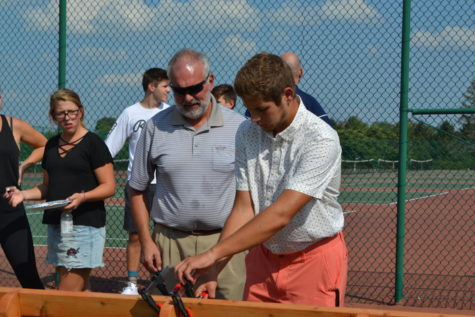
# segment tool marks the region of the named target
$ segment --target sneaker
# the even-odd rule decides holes
[[[121,294],[128,295],[136,295],[140,294],[138,292],[137,286],[136,284],[132,282],[128,282],[128,283],[127,287],[124,288]]]

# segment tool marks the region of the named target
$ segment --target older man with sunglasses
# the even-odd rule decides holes
[[[235,192],[234,166],[235,162],[235,134],[244,117],[237,113],[218,104],[211,93],[214,81],[207,58],[200,53],[189,49],[185,49],[176,53],[169,63],[168,74],[176,105],[162,111],[148,121],[137,144],[131,177],[129,182],[132,211],[137,227],[142,248],[144,266],[154,273],[161,270],[169,288],[173,287],[177,282],[172,269],[165,269],[178,263],[186,257],[195,255],[207,250],[217,243],[224,224],[232,208]],[[232,259],[218,277],[218,285],[216,293],[209,293],[210,297],[238,300],[242,299],[243,286],[245,278],[244,257],[241,253]],[[156,190],[150,213],[154,223],[154,229],[150,236],[147,208],[144,202],[144,192],[156,173],[157,179]],[[205,276],[198,283],[216,283]]]

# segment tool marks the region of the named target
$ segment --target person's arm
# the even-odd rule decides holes
[[[232,233],[228,236],[223,238],[220,242],[209,250],[197,256],[188,258],[178,264],[175,268],[176,273],[180,281],[187,279],[191,281],[196,281],[194,275],[198,269],[207,269],[217,262],[235,254],[253,247],[267,240],[289,223],[295,214],[313,198],[311,196],[292,190],[284,190],[277,200],[272,204],[239,228],[236,232]],[[231,233],[231,228],[227,230],[226,234]]]
[[[209,250],[217,260],[251,248],[267,240],[289,223],[297,212],[314,198],[310,196],[293,190],[284,190],[277,200],[268,207],[262,211],[237,231],[224,239],[217,245]]]
[[[255,215],[252,203],[252,199],[249,191],[241,191],[237,190],[236,193],[235,200],[232,211],[226,221],[222,232],[218,241],[219,242],[225,239],[237,231],[245,224],[251,220]],[[217,262],[215,270],[216,277],[230,259],[232,257],[227,257]]]
[[[44,152],[45,146],[47,141],[46,137],[39,132],[26,122],[22,120],[17,118],[13,118],[12,122],[13,128],[13,133],[18,145],[21,142],[33,147],[33,150],[29,156],[20,164],[19,169],[19,174],[18,185],[21,185],[22,181],[25,171],[33,166],[42,159]]]
[[[144,191],[139,191],[129,186],[129,196],[133,218],[137,229],[142,250],[143,259],[143,263],[147,270],[151,272],[156,272],[162,269],[161,255],[158,247],[152,239],[149,228],[149,213],[145,201],[146,197]]]
[[[337,172],[341,161],[341,150],[336,133],[332,130],[328,130],[328,137],[305,143],[301,148],[299,159],[293,162],[288,172],[292,176],[287,180],[285,188],[276,200],[236,232],[225,238],[207,252],[210,259],[215,262],[233,254],[246,250],[265,241],[291,222],[292,218],[308,203],[314,199],[321,199],[329,183],[333,178],[338,176]],[[184,272],[186,278],[190,277],[191,269]]]
[[[115,194],[115,181],[113,167],[113,163],[107,163],[102,166],[95,169],[94,173],[98,182],[98,186],[91,190],[86,192],[75,193],[66,198],[72,201],[65,208],[64,206],[64,210],[73,210],[77,208],[81,203],[88,201],[96,201],[103,200]]]
[[[3,198],[8,200],[9,204],[14,207],[15,207],[24,201],[35,200],[40,200],[46,197],[49,181],[48,174],[45,170],[43,173],[43,183],[33,188],[26,190],[20,190],[15,186],[11,186],[6,188],[6,192],[3,196]]]
[[[125,110],[119,117],[114,124],[108,134],[106,138],[105,142],[110,152],[112,157],[115,157],[120,150],[121,150],[125,143],[128,137],[128,131],[127,127],[128,119]]]
[[[152,239],[149,228],[149,212],[152,213],[147,208],[145,193],[155,173],[155,168],[150,157],[150,152],[151,146],[154,141],[153,136],[155,127],[153,121],[149,120],[146,125],[142,130],[135,149],[134,158],[129,185],[129,196],[132,214],[138,231],[142,252],[142,261],[145,267],[151,272],[156,272],[162,269],[162,264],[160,252],[158,247]]]

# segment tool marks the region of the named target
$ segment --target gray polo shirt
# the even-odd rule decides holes
[[[231,210],[234,201],[235,191],[234,167],[235,163],[235,135],[240,123],[246,119],[236,112],[217,104],[212,96],[212,111],[206,123],[197,131],[184,119],[174,106],[164,110],[148,120],[146,126],[143,130],[137,144],[129,185],[136,190],[144,191],[156,173],[157,183],[151,212],[151,216],[154,221],[163,225],[181,230],[209,230],[222,228]]]

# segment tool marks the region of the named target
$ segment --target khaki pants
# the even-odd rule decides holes
[[[194,235],[172,229],[155,223],[152,238],[159,245],[162,261],[162,267],[173,267],[188,256],[193,256],[204,252],[214,246],[218,241],[220,233],[207,234],[203,235]],[[246,279],[244,259],[245,255],[244,252],[233,256],[222,271],[218,277],[218,282],[216,298],[234,300],[242,300],[244,284]],[[168,289],[171,291],[178,282],[173,270],[170,269],[163,272],[163,276],[166,282]]]

